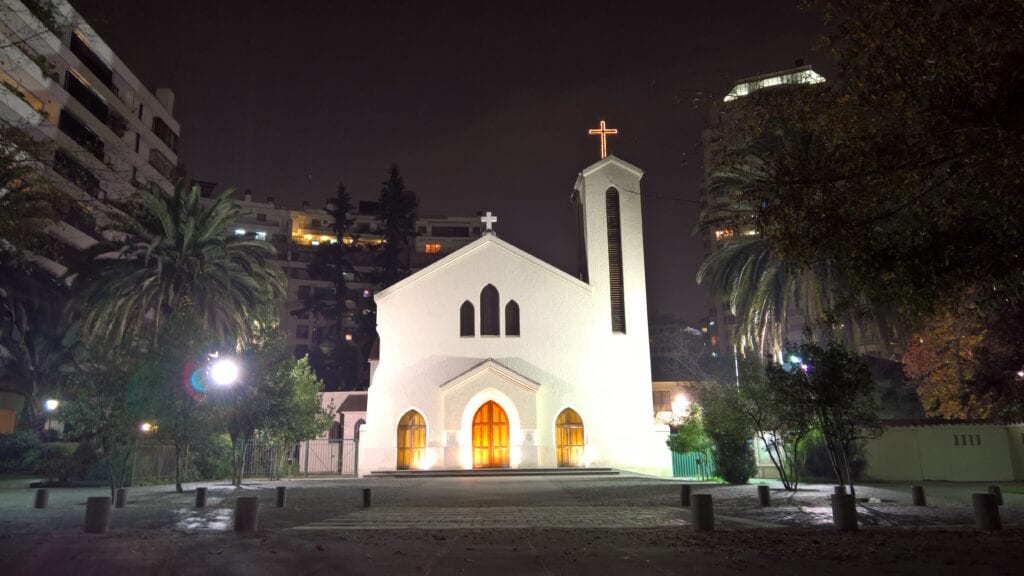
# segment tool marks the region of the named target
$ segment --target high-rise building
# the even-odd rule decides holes
[[[795,67],[736,81],[730,91],[719,101],[712,105],[707,125],[702,132],[702,141],[704,168],[704,179],[702,202],[704,208],[731,202],[726,194],[712,194],[709,187],[713,175],[724,163],[729,152],[749,144],[756,135],[750,132],[751,116],[771,104],[770,99],[760,99],[755,102],[748,98],[752,94],[769,90],[779,91],[825,83],[825,78],[798,59]],[[726,301],[712,297],[707,316],[701,324],[701,330],[707,337],[707,341],[716,355],[728,355],[733,353],[736,322]],[[705,256],[709,256],[718,250],[731,238],[737,235],[754,233],[753,228],[745,228],[741,224],[733,227],[710,229],[704,240]],[[794,338],[799,337],[803,322],[791,321],[789,326],[795,330]]]
[[[5,128],[23,132],[39,145],[32,151],[41,168],[54,181],[62,184],[88,217],[97,203],[128,198],[138,186],[171,191],[178,163],[179,124],[173,117],[174,93],[163,87],[151,93],[70,4],[63,0],[4,0],[0,10],[0,120]],[[53,232],[70,245],[80,249],[94,242],[73,215]]]

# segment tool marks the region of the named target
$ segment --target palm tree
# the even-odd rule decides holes
[[[889,307],[872,304],[852,292],[838,267],[830,260],[808,263],[794,262],[778,252],[771,239],[770,203],[787,180],[780,175],[780,156],[796,151],[805,155],[813,152],[805,142],[790,146],[786,139],[797,139],[782,123],[769,123],[763,136],[729,154],[726,164],[712,175],[708,191],[712,203],[701,213],[697,232],[714,233],[724,244],[704,261],[697,274],[697,283],[708,285],[713,297],[724,298],[737,321],[736,344],[741,351],[750,350],[761,356],[779,357],[791,325],[802,321],[807,329],[823,328],[847,342],[852,342],[856,330],[873,330],[882,335],[883,345],[893,328]]]
[[[279,267],[270,260],[277,251],[267,242],[228,234],[242,210],[230,199],[230,189],[208,203],[202,202],[198,186],[188,189],[179,183],[172,195],[140,190],[137,203],[125,213],[112,214],[113,224],[104,231],[104,241],[93,249],[89,268],[75,280],[83,336],[90,339],[118,343],[144,337],[156,344],[161,325],[169,314],[184,306],[190,306],[224,342],[247,342],[252,330],[252,321],[261,307],[269,305],[284,294],[285,278]]]

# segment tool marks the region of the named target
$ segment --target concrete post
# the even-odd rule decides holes
[[[1003,495],[1002,494],[1000,485],[988,485],[988,493],[996,496],[997,502],[1001,507],[1004,503]]]
[[[45,509],[48,504],[48,489],[41,488],[36,491],[35,495],[34,508],[39,509]]]
[[[846,493],[846,489],[845,485],[836,485],[838,486],[834,486],[834,494],[839,495],[845,495]]]
[[[369,508],[367,507],[371,507],[371,488],[363,488],[363,506]]]
[[[114,508],[124,508],[126,504],[126,488],[119,488],[115,492]]]
[[[696,494],[692,496],[691,521],[695,531],[714,531],[714,515],[712,494]]]
[[[832,509],[834,526],[839,530],[844,531],[854,531],[858,530],[858,525],[856,505],[856,500],[852,495],[842,494],[834,494],[830,496]]]
[[[284,508],[286,504],[286,487],[280,486],[276,488],[276,506],[279,508]]]
[[[765,507],[770,506],[770,490],[769,486],[765,485],[757,485],[757,492],[760,506]]]
[[[687,484],[682,484],[680,488],[681,507],[691,507],[691,486]]]
[[[111,507],[111,497],[90,497],[87,499],[86,514],[84,528],[84,533],[103,533],[107,532]]]
[[[238,497],[236,501],[234,521],[234,532],[256,532],[258,525],[258,507],[259,501],[258,497]]]
[[[976,528],[980,530],[1001,530],[1001,521],[999,512],[998,497],[994,494],[976,493],[972,495],[972,499]]]
[[[912,502],[914,506],[926,506],[926,498],[924,486],[916,485],[911,486],[912,492]]]
[[[197,487],[195,493],[195,508],[205,508],[207,503],[208,487]]]

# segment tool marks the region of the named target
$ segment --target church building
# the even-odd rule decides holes
[[[670,453],[655,430],[652,400],[640,186],[642,170],[612,155],[581,171],[575,183],[581,230],[581,277],[568,274],[500,239],[493,230],[443,259],[376,294],[380,358],[371,361],[371,379],[366,408],[366,423],[359,442],[360,470],[506,468],[606,466],[658,473],[670,468]],[[483,219],[490,229],[493,216]]]

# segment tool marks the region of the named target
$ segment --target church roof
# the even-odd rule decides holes
[[[337,412],[365,412],[367,409],[367,394],[350,394],[343,402]]]
[[[609,164],[614,164],[628,171],[632,172],[638,177],[642,177],[644,173],[642,169],[611,154],[610,153],[607,157],[583,169],[580,174],[582,176],[587,176]]]
[[[440,385],[441,388],[453,388],[485,372],[490,372],[499,375],[507,380],[530,390],[535,391],[540,388],[540,384],[492,358],[488,358],[460,374]]]
[[[481,238],[465,246],[442,259],[383,290],[376,293],[374,299],[379,302],[395,293],[451,266],[466,256],[479,250],[494,247],[504,250],[520,258],[540,270],[548,273],[576,287],[588,292],[592,289],[590,285],[499,238],[494,234],[484,234]]]

